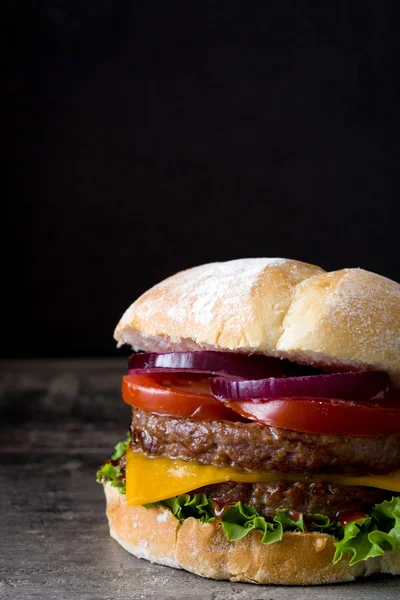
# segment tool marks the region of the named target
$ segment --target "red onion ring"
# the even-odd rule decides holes
[[[294,398],[298,397],[339,399],[344,400],[382,400],[390,388],[390,380],[387,373],[380,371],[369,371],[365,370],[356,372],[316,375],[300,377],[280,378],[271,377],[267,379],[253,380],[234,380],[217,377],[210,380],[210,388],[213,395],[221,401],[240,400],[266,401],[278,398]]]
[[[130,355],[128,366],[130,375],[145,371],[171,371],[229,376],[249,380],[265,379],[267,377],[275,377],[280,378],[308,373],[315,373],[317,369],[298,365],[287,360],[259,355],[249,355],[231,352],[207,351],[191,352],[151,353],[142,353]]]

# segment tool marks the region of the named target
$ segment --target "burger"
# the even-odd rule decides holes
[[[123,548],[140,558],[192,572],[208,578],[266,584],[302,585],[341,582],[376,573],[400,574],[400,284],[360,268],[327,272],[316,266],[293,260],[258,258],[208,264],[180,272],[151,288],[129,307],[114,330],[118,344],[129,344],[134,350],[122,382],[122,399],[133,408],[129,434],[97,473],[97,480],[104,485],[110,534]]]

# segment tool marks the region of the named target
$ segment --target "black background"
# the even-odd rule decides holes
[[[398,242],[399,125],[398,30],[397,2],[303,2],[272,1],[179,3],[123,0],[7,2],[5,47],[8,108],[3,110],[8,188],[3,253],[7,278],[2,346],[2,356],[68,356],[116,354],[112,331],[125,307],[152,284],[180,269],[210,261],[257,256],[283,256],[316,263],[329,270],[357,265],[400,281]]]

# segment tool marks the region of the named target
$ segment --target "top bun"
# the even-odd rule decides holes
[[[126,343],[137,349],[148,351],[226,350],[275,356],[306,364],[362,369],[371,368],[383,370],[389,373],[395,386],[400,386],[400,284],[381,276],[361,269],[345,269],[328,273],[316,266],[294,260],[258,258],[207,264],[180,272],[158,284],[145,293],[128,308],[117,325],[114,336],[120,345]]]

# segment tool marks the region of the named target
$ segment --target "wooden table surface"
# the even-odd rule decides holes
[[[343,585],[304,588],[294,587],[258,586],[207,580],[182,571],[151,564],[130,555],[108,536],[102,489],[95,481],[95,470],[109,455],[114,444],[125,435],[129,422],[129,409],[120,398],[120,378],[126,367],[126,359],[106,360],[3,362],[0,366],[0,512],[1,520],[0,553],[0,598],[21,600],[30,598],[59,600],[175,599],[221,600],[274,599],[313,600],[317,598],[354,600],[378,598],[388,600],[400,598],[400,578],[383,576]]]

